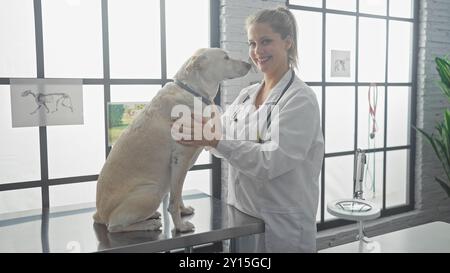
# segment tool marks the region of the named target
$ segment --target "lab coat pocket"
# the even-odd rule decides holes
[[[302,224],[302,217],[301,213],[295,212],[283,212],[261,211],[261,216],[265,223],[265,244],[266,252],[302,252],[309,251],[305,248],[304,241],[304,234]]]

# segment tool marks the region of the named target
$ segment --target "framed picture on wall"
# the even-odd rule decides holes
[[[350,51],[335,50],[331,50],[331,77],[350,77]]]
[[[83,124],[83,88],[81,79],[48,79],[23,78],[19,79],[10,79],[11,100],[12,122],[12,127],[28,127],[58,125],[78,125]]]
[[[108,145],[112,147],[124,130],[126,130],[132,122],[139,114],[143,110],[147,104],[146,102],[121,102],[119,103],[108,103],[107,115],[108,117]]]

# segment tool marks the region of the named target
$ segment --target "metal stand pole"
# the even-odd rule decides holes
[[[357,239],[359,239],[359,251],[362,252],[364,248],[365,245],[372,242],[372,240],[364,235],[364,228],[363,221],[357,221],[359,222],[358,227],[359,232],[357,236]]]

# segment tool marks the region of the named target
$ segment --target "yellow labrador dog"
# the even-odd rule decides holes
[[[184,232],[192,231],[194,227],[191,223],[182,221],[181,216],[193,214],[193,207],[185,207],[181,197],[184,180],[188,170],[192,167],[202,149],[195,147],[181,145],[174,140],[171,135],[171,128],[173,121],[171,110],[178,105],[185,105],[193,110],[194,105],[194,97],[201,97],[204,105],[212,102],[217,93],[218,87],[221,81],[246,75],[251,67],[248,63],[238,60],[231,59],[226,52],[218,48],[199,49],[181,68],[175,76],[175,82],[167,83],[134,121],[122,134],[113,147],[100,173],[97,186],[96,206],[97,210],[93,217],[96,223],[106,224],[109,232],[116,232],[146,230],[158,230],[161,226],[160,215],[157,210],[164,196],[170,191],[169,211],[177,231]]]

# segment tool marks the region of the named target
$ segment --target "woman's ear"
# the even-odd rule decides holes
[[[285,43],[285,49],[288,50],[292,48],[293,44],[293,40],[291,35],[289,35],[284,39]]]

